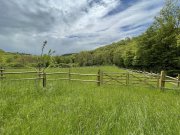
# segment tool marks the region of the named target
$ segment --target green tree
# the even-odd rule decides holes
[[[177,36],[179,33],[179,16],[180,16],[179,12],[179,8],[178,4],[174,1],[170,0],[168,0],[165,7],[161,10],[160,15],[156,17],[154,24],[139,38],[139,44],[138,57],[142,63],[141,62],[141,66],[147,69],[149,69],[153,67],[155,70],[159,70],[163,69],[167,70],[173,68],[177,68],[177,62],[176,60],[178,56],[177,49],[178,51],[177,44]]]
[[[120,50],[118,50],[114,52],[113,59],[113,63],[118,66],[120,67],[124,67],[124,59],[123,58]]]
[[[124,59],[124,63],[125,67],[128,67],[126,68],[131,67],[132,67],[133,63],[134,54],[130,51],[127,51]]]

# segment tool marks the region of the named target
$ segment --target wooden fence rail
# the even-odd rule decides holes
[[[42,86],[45,87],[47,86],[47,81],[65,80],[73,81],[86,82],[93,82],[97,83],[98,87],[99,86],[102,84],[101,79],[100,79],[102,75],[98,73],[96,74],[89,74],[75,73],[71,73],[71,72],[70,68],[68,72],[54,72],[50,73],[40,72],[33,71],[17,72],[5,72],[5,68],[4,70],[1,66],[0,68],[0,80],[3,80],[1,79],[6,78],[6,80],[14,81],[29,80],[42,80]],[[22,75],[25,74],[23,75],[28,74],[36,74],[39,76],[36,78],[27,78],[11,79],[13,78],[8,79],[4,76],[7,75]],[[84,76],[89,77],[87,76],[93,77],[91,76],[97,77],[97,80],[89,80],[75,79],[71,77],[74,76],[79,76],[86,77]],[[51,76],[53,75],[68,75],[68,77],[66,78],[48,79],[47,80],[47,76]]]
[[[166,86],[166,84],[172,84],[172,85],[177,87],[178,89],[180,86],[180,75],[179,73],[177,78],[176,78],[169,76],[166,75],[165,71],[161,71],[161,73],[160,75],[158,74],[139,71],[134,74],[135,73],[128,72],[124,73],[118,72],[104,72],[100,70],[98,70],[97,74],[73,73],[70,68],[69,68],[68,72],[55,72],[47,73],[39,71],[35,71],[15,72],[6,72],[6,70],[1,67],[0,68],[0,80],[4,80],[5,79],[13,81],[30,80],[42,80],[42,86],[45,87],[47,86],[47,81],[67,80],[71,81],[88,82],[92,82],[97,84],[97,86],[100,86],[104,84],[110,84],[114,85],[114,83],[116,83],[122,85],[126,85],[126,86],[130,85],[134,85],[143,84],[149,86],[157,87],[161,89],[162,90],[168,89]],[[32,74],[36,75],[37,73],[37,77],[33,78],[16,78],[14,79],[10,77],[10,79],[6,76],[9,75],[22,75],[25,74],[23,75]],[[47,75],[48,76],[52,76],[54,75],[67,75],[67,77],[65,78],[48,79]],[[77,77],[95,77],[98,79],[90,80],[86,80],[80,79],[78,78]],[[75,77],[76,77],[76,78],[72,78]],[[156,84],[151,84],[154,83]]]

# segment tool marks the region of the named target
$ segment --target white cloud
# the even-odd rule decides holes
[[[111,11],[120,8],[124,5],[124,1],[118,0],[76,0],[78,1],[70,0],[38,0],[40,1],[32,0],[31,1],[25,0],[21,0],[15,1],[11,0],[7,1],[3,0],[0,3],[0,12],[4,12],[7,8],[9,9],[5,15],[0,15],[1,20],[0,25],[0,48],[5,49],[9,51],[16,51],[32,53],[38,53],[38,48],[40,48],[40,43],[44,40],[48,40],[48,46],[53,49],[60,54],[75,52],[82,50],[94,49],[103,44],[108,44],[114,41],[117,41],[127,36],[131,37],[137,35],[141,33],[146,30],[148,24],[152,23],[153,19],[159,12],[163,5],[163,0],[153,0],[149,1],[145,0],[140,0],[128,7],[124,10],[113,15],[107,15]]]

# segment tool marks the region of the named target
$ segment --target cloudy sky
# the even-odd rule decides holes
[[[130,37],[138,35],[144,32],[150,24],[152,24],[154,18],[159,12],[163,6],[165,0],[0,0],[0,48],[7,51],[31,53],[35,54],[39,53],[43,41],[46,40],[48,41],[48,47],[56,51],[57,54],[62,54],[74,52],[78,52],[82,50],[90,50],[113,42],[118,41],[126,37]]]

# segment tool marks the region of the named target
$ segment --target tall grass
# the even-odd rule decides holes
[[[5,81],[0,81],[0,134],[13,134],[17,135],[26,134],[24,135],[44,134],[51,135],[49,134],[76,135],[127,135],[131,134],[158,135],[162,134],[165,135],[178,135],[180,132],[180,96],[178,92],[164,92],[154,89],[150,89],[142,87],[110,86],[105,85],[97,88],[96,84],[62,81],[53,81],[49,82],[47,88],[41,88],[41,82],[29,81],[20,81],[12,82],[4,80]],[[86,71],[90,72],[97,71],[97,68],[83,68],[81,69],[74,69],[72,70]],[[117,71],[118,69],[111,67],[111,70]],[[107,71],[110,67],[104,67]]]

